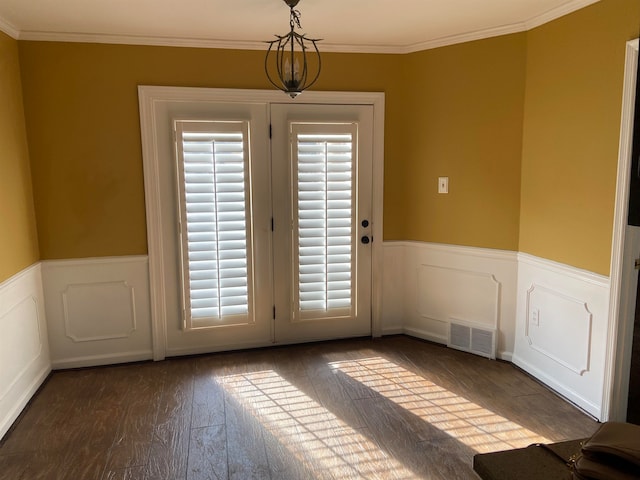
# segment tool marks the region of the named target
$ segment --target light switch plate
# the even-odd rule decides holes
[[[441,194],[447,194],[448,192],[448,188],[449,178],[447,177],[439,177],[438,180],[438,193]]]

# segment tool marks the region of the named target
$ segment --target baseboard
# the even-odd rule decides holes
[[[2,439],[22,412],[32,398],[47,378],[51,372],[51,367],[47,364],[33,379],[26,389],[22,393],[20,397],[13,406],[0,421],[0,439]]]
[[[568,388],[564,385],[560,383],[554,378],[535,366],[515,355],[512,363],[522,369],[565,398],[597,419],[600,419],[602,411],[601,406],[594,403],[580,394]]]
[[[513,352],[507,352],[501,351],[496,354],[498,359],[508,362],[513,363]]]
[[[96,355],[81,357],[75,357],[52,361],[52,368],[56,370],[76,368],[80,368],[128,363],[151,360],[152,358],[152,350],[145,351],[121,352],[116,354]]]
[[[447,341],[447,337],[430,332],[421,329],[415,328],[404,328],[403,333],[414,337],[433,342],[441,344],[446,345]]]
[[[198,355],[239,350],[263,348],[270,347],[287,345],[287,343],[274,343],[270,342],[266,343],[263,342],[259,343],[234,344],[233,346],[226,346],[222,345],[211,347],[212,346],[200,347],[178,348],[170,348],[166,349],[166,358],[192,355]]]
[[[386,326],[382,331],[382,336],[386,336],[397,335],[405,333],[404,328],[404,327],[400,325],[397,325],[393,326]]]

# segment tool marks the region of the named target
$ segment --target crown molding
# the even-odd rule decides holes
[[[542,14],[532,18],[525,22],[526,26],[526,31],[537,27],[579,10],[588,6],[599,2],[601,0],[572,0],[565,3],[565,4],[550,10]]]
[[[600,1],[601,0],[570,0],[564,4],[539,15],[522,22],[475,31],[462,34],[442,37],[410,45],[357,45],[322,43],[322,52],[349,53],[394,54],[405,54],[504,35],[527,31]],[[85,43],[160,46],[244,50],[264,50],[266,43],[258,41],[238,41],[173,37],[143,36],[108,34],[78,33],[62,33],[38,31],[21,31],[6,20],[0,18],[0,29],[16,40]]]
[[[19,29],[14,25],[12,23],[1,17],[0,18],[0,30],[9,36],[16,40],[18,40],[20,33]]]
[[[31,31],[22,31],[19,36],[19,40],[34,41],[112,44],[181,47],[217,49],[250,50],[257,50],[262,51],[266,50],[266,42],[258,41],[238,41],[207,39],[168,37],[155,37],[82,33],[62,33]],[[322,43],[322,52],[354,53],[404,53],[403,47],[399,47],[379,45],[347,45]]]
[[[213,48],[243,50],[262,50],[266,48],[266,42],[235,41],[225,40],[174,37],[145,36],[110,34],[102,34],[67,32],[63,33],[39,31],[21,31],[19,40],[30,41],[63,42],[135,45],[201,48]]]
[[[526,23],[517,23],[514,24],[491,28],[462,34],[443,37],[411,45],[403,48],[403,50],[395,53],[410,53],[463,43],[490,38],[510,34],[526,31]]]

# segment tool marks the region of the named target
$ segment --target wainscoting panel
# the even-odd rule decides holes
[[[149,297],[148,264],[147,257],[134,256],[94,259],[83,259],[43,262],[43,275],[52,362],[54,368],[69,368],[152,359],[152,348]]]
[[[440,343],[447,344],[449,321],[458,321],[497,330],[498,357],[507,360],[511,360],[515,329],[517,262],[517,254],[513,252],[447,245],[412,242],[385,242],[385,277],[383,333],[396,333],[400,329],[404,333]],[[403,321],[390,322],[391,313],[402,317]]]
[[[589,370],[591,329],[593,316],[589,310],[587,303],[542,286],[533,284],[527,292],[527,309],[525,330],[528,343],[532,349],[549,358],[578,375],[582,375]]]
[[[0,423],[0,439],[4,435],[51,370],[42,286],[40,265],[34,265],[4,282],[0,286],[0,349]]]
[[[427,264],[418,265],[417,291],[420,292],[417,299],[418,313],[424,318],[436,321],[454,319],[479,324],[493,328],[497,327],[498,319],[501,284],[493,274]]]
[[[62,293],[64,312],[65,335],[75,343],[124,338],[130,337],[136,330],[135,289],[124,281],[116,282],[99,282],[75,285],[69,285]],[[86,318],[91,318],[92,322],[87,322]]]
[[[524,254],[519,254],[518,295],[514,363],[533,375],[589,413],[600,419],[602,406],[608,312],[609,278]]]

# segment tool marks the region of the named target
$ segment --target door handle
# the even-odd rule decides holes
[[[371,241],[371,240],[367,235],[365,235],[361,237],[361,243],[367,245],[365,244],[369,244]]]

